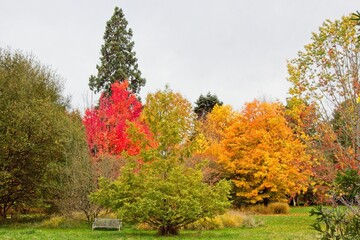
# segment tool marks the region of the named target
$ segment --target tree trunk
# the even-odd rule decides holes
[[[178,235],[179,231],[180,230],[176,227],[174,226],[163,226],[158,229],[159,235],[163,236],[170,235]]]
[[[360,103],[357,103],[356,112],[357,110],[356,119],[356,131],[355,136],[356,140],[355,153],[355,157],[358,162],[360,162],[360,152],[359,154],[360,148]],[[360,99],[360,96],[359,97]]]
[[[263,201],[265,207],[267,207],[269,203],[270,202],[268,198],[265,198]]]
[[[1,214],[1,216],[4,222],[7,218],[7,209],[6,204],[4,204]]]

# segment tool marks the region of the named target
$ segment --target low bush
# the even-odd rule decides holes
[[[267,206],[261,205],[255,205],[249,206],[244,209],[244,211],[250,214],[261,214],[265,215],[270,214],[288,214],[290,209],[289,205],[287,203],[279,202],[274,202],[276,203],[271,203]]]
[[[244,214],[241,213],[237,211],[231,210],[233,211],[229,211],[224,214],[219,216],[220,220],[221,218],[222,223],[225,228],[229,227],[230,228],[239,227],[242,225],[244,218]]]
[[[328,207],[318,206],[310,211],[311,216],[316,216],[316,220],[312,227],[321,234],[321,239],[343,239],[345,240],[360,239],[360,213],[359,208],[355,206],[351,209],[344,207]]]
[[[65,217],[61,216],[53,216],[48,219],[44,220],[41,225],[42,227],[49,228],[58,228],[65,223]]]
[[[191,230],[211,230],[215,229],[232,228],[241,227],[243,222],[244,216],[244,214],[243,214],[238,211],[231,210],[222,215],[217,216],[213,218],[207,218],[201,219],[193,223],[186,226],[185,228]]]
[[[287,203],[277,202],[273,203],[271,203],[268,205],[269,211],[273,214],[288,214],[289,212],[290,207],[289,206]]]
[[[218,217],[214,217],[216,218],[204,218],[199,220],[184,227],[185,229],[190,230],[197,230],[201,231],[202,230],[206,230],[223,229],[224,227],[224,226],[220,218]]]
[[[247,207],[243,210],[247,213],[252,214],[271,214],[270,209],[267,207],[263,205],[252,205]]]
[[[70,228],[79,227],[86,223],[86,221],[72,218],[64,216],[59,216],[56,215],[52,216],[48,219],[44,220],[41,224],[42,227],[47,228]]]

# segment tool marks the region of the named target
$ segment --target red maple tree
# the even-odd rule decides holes
[[[87,140],[89,148],[93,156],[97,156],[100,154],[119,155],[125,151],[130,155],[135,155],[139,154],[142,148],[153,145],[152,136],[146,124],[140,120],[140,116],[142,109],[142,104],[132,92],[128,90],[128,81],[121,82],[123,83],[116,82],[111,85],[112,94],[110,96],[102,94],[99,101],[99,106],[90,108],[86,110],[83,120],[87,135]]]

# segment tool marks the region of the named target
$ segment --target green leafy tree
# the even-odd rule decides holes
[[[194,130],[194,125],[195,117],[190,102],[179,93],[175,92],[167,87],[163,91],[159,91],[147,95],[145,106],[142,113],[143,118],[149,127],[158,145],[156,152],[164,158],[168,158],[170,156],[184,156],[188,153],[189,147]]]
[[[204,119],[205,118],[207,114],[211,112],[215,105],[219,105],[220,106],[224,103],[222,102],[221,102],[215,94],[211,94],[210,92],[205,96],[204,96],[201,94],[198,99],[195,103],[196,105],[194,109],[194,111],[197,115],[199,120],[200,119]]]
[[[120,215],[124,220],[132,222],[145,223],[158,230],[160,235],[170,235],[177,234],[180,228],[194,222],[199,219],[207,217],[213,217],[224,212],[230,205],[228,198],[230,189],[230,185],[227,181],[221,180],[215,185],[211,186],[201,181],[203,177],[200,168],[189,168],[184,164],[173,158],[169,159],[165,162],[162,158],[153,160],[153,162],[141,165],[132,161],[122,170],[122,174],[115,182],[110,182],[104,179],[100,180],[100,189],[92,195],[93,200],[105,206],[118,211]]]
[[[326,133],[319,127],[316,130],[319,137],[325,139],[320,136],[328,136],[328,130],[335,129],[339,134],[335,134],[332,142],[337,143],[331,145],[331,151],[335,153],[335,161],[339,163],[339,168],[349,167],[355,162],[359,163],[360,157],[360,104],[358,100],[360,91],[359,72],[359,66],[360,52],[357,46],[357,39],[355,23],[350,17],[344,17],[340,20],[332,21],[328,20],[324,22],[317,33],[313,33],[312,42],[306,46],[304,51],[299,52],[298,57],[289,62],[288,69],[290,75],[289,80],[293,85],[289,92],[295,97],[303,99],[310,104],[314,104],[318,109],[317,113],[322,124],[316,124],[327,131]],[[343,144],[345,135],[347,143]],[[322,145],[323,149],[328,146]],[[333,120],[335,110],[335,121]]]
[[[103,91],[109,93],[111,92],[110,85],[116,81],[121,81],[129,80],[129,88],[134,94],[138,94],[141,87],[145,86],[146,80],[141,76],[141,72],[138,68],[137,60],[135,52],[133,51],[134,43],[131,39],[133,34],[131,29],[127,27],[129,26],[121,8],[116,7],[113,15],[106,25],[104,36],[104,43],[101,48],[100,65],[96,66],[98,72],[96,76],[92,75],[89,80],[89,85],[90,89],[96,92],[100,92]]]
[[[86,139],[73,132],[75,128],[66,109],[66,100],[61,95],[61,85],[58,76],[49,69],[43,66],[32,57],[26,56],[19,52],[15,52],[0,49],[0,160],[0,199],[1,215],[5,220],[9,209],[17,210],[26,209],[30,207],[44,207],[44,204],[53,206],[55,199],[60,197],[61,193],[60,177],[65,166],[74,159],[74,148],[72,144]]]

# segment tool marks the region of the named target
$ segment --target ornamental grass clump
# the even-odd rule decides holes
[[[288,214],[290,209],[289,205],[287,203],[279,202],[273,202],[275,203],[271,203],[267,206],[261,205],[255,205],[246,207],[245,211],[251,214],[260,214],[264,215],[275,214]]]
[[[238,211],[232,210],[230,210],[223,214],[224,215],[219,215],[213,218],[204,218],[197,221],[185,227],[185,229],[192,230],[211,230],[215,229],[234,228],[241,227],[244,221],[245,215],[242,213]]]
[[[289,212],[290,207],[289,206],[287,203],[277,202],[273,203],[270,203],[267,207],[271,213],[272,214],[288,214]]]

